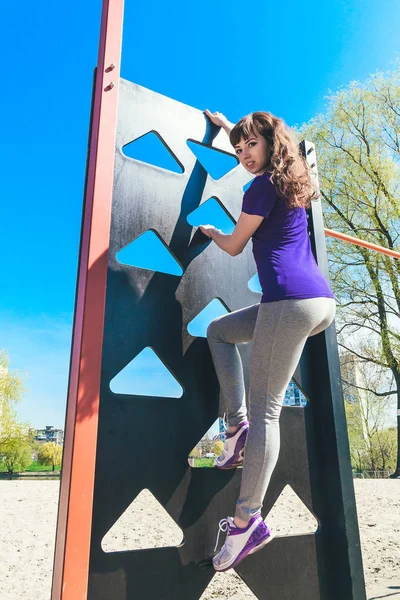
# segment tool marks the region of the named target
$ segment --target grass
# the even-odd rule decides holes
[[[30,466],[26,468],[23,472],[52,472],[52,466],[39,465],[37,461],[33,461]],[[0,462],[0,472],[7,472],[7,469],[5,465],[1,460]],[[60,471],[60,466],[56,466],[54,471]],[[18,473],[18,470],[14,471]]]
[[[194,461],[194,467],[213,467],[214,458],[195,458]]]
[[[42,465],[38,464],[37,461],[33,461],[31,465],[27,468],[26,467],[25,472],[31,472],[52,471],[52,466]],[[54,471],[60,471],[60,466],[56,466]]]

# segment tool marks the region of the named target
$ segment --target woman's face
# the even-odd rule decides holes
[[[267,167],[268,148],[266,139],[258,133],[251,133],[249,138],[245,140],[242,137],[240,141],[235,147],[236,154],[240,162],[248,172],[254,175],[260,175],[264,173]]]

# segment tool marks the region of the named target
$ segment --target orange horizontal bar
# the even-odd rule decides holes
[[[324,231],[327,236],[331,237],[369,249],[395,258],[400,259],[400,252],[385,248],[359,239],[348,235],[343,233],[338,232],[325,228]]]

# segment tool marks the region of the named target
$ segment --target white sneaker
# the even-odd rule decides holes
[[[214,551],[217,549],[220,532],[227,532],[227,536],[225,542],[220,551],[213,559],[213,563],[215,571],[225,571],[238,565],[247,555],[252,554],[260,550],[269,542],[273,539],[273,535],[259,513],[251,519],[246,528],[239,528],[234,524],[234,520],[230,517],[223,519],[219,522],[219,528],[216,545]]]
[[[228,469],[235,468],[243,464],[244,450],[245,444],[247,437],[249,425],[247,421],[246,421],[241,424],[236,432],[232,434],[227,434],[222,453],[219,457],[214,460],[214,467],[221,469]]]

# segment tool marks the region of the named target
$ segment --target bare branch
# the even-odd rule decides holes
[[[382,397],[393,395],[396,395],[398,392],[398,390],[389,391],[383,392],[376,392],[375,390],[356,385],[350,382],[349,382],[342,378],[342,380],[345,384],[355,388],[373,393],[375,396]]]
[[[366,361],[367,362],[371,362],[375,364],[379,365],[385,368],[389,368],[388,364],[378,360],[378,359],[371,357],[366,357],[361,355],[352,349],[348,347],[344,344],[338,341],[338,345],[343,348],[349,352],[350,352],[362,360]]]

